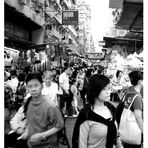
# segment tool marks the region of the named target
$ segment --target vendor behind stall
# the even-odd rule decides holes
[[[112,81],[111,79],[112,86],[111,101],[118,101],[116,102],[120,101],[120,94],[121,90],[127,87],[128,87],[128,85],[123,75],[123,72],[121,70],[117,70],[115,77],[113,77]]]

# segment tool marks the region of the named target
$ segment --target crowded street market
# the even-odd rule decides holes
[[[144,55],[143,48],[143,0],[103,0],[102,2],[93,0],[5,0],[4,3],[4,148],[103,148],[143,148],[143,73],[144,65],[143,59]],[[94,19],[98,22],[95,29]],[[99,18],[105,11],[104,18]],[[102,25],[105,20],[106,17],[106,24]],[[108,24],[108,29],[105,28]],[[102,30],[101,26],[105,27]]]

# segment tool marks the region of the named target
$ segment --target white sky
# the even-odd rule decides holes
[[[93,34],[94,34],[96,38],[97,37],[101,38],[104,34],[104,32],[105,34],[107,30],[108,31],[110,24],[109,9],[110,11],[109,4],[109,0],[85,0],[88,1],[90,3],[91,7],[92,24],[92,28]]]
[[[111,18],[111,9],[109,7],[109,0],[81,0],[87,2],[89,5],[90,3],[91,9],[91,24],[93,39],[94,37],[95,46],[97,45],[98,41],[102,41],[103,40],[103,36],[105,36],[107,32],[108,32],[111,25],[110,16]],[[102,48],[101,46],[100,48]]]

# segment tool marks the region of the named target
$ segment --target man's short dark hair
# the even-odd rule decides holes
[[[131,82],[131,83],[133,86],[137,85],[139,80],[143,80],[143,72],[136,70],[129,73],[129,78]]]
[[[26,84],[30,81],[34,79],[38,80],[41,84],[43,83],[42,76],[41,74],[37,73],[29,73],[31,74],[27,74],[29,75],[27,76],[25,81],[26,83]]]

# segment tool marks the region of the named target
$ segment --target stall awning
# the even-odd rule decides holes
[[[117,21],[116,28],[119,29],[123,29],[137,31],[142,31],[143,29],[143,3],[137,3],[125,2],[123,6],[123,10],[120,17],[118,23]]]
[[[135,43],[135,41],[137,45],[142,46],[143,46],[143,41],[138,39],[123,37],[113,37],[115,38],[109,37],[104,37],[103,39],[105,42],[105,46],[103,46],[103,48],[107,48],[117,44],[122,45],[131,45]]]
[[[143,40],[143,33],[141,32],[127,32],[125,36],[123,37],[134,39]]]

